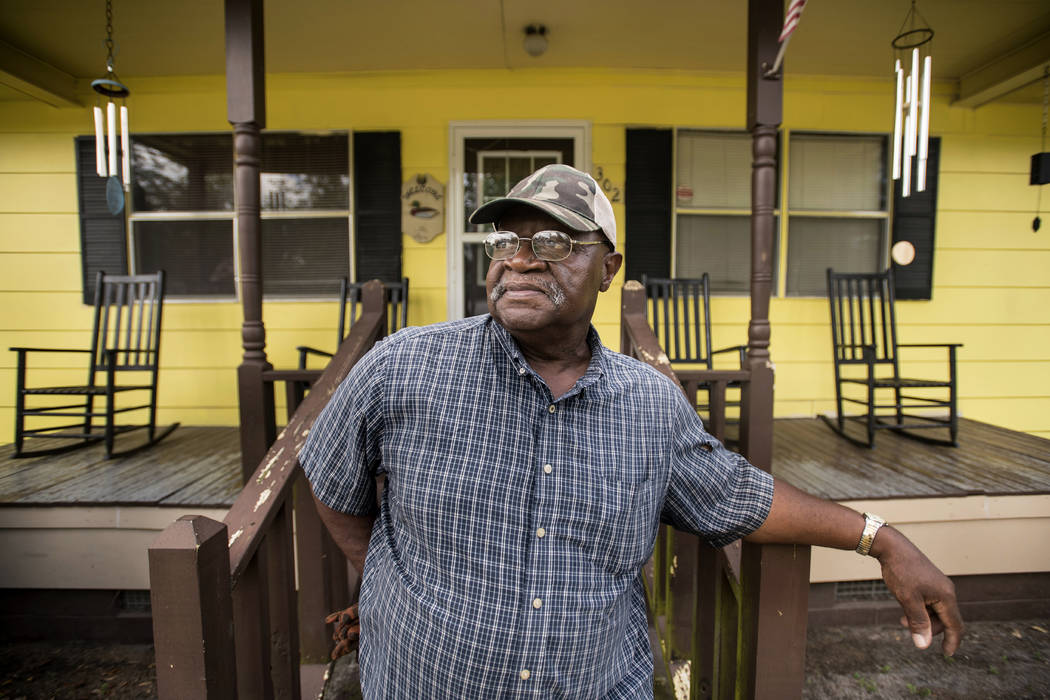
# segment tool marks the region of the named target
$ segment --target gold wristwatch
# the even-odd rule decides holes
[[[856,552],[864,556],[869,555],[872,544],[878,531],[886,522],[882,517],[869,513],[864,513],[865,525],[859,542],[856,548]]]

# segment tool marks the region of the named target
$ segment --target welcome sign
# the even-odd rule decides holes
[[[420,243],[427,243],[444,231],[445,187],[429,174],[419,174],[404,183],[401,191],[402,207],[402,225],[404,233]]]

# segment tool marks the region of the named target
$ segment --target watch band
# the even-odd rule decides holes
[[[874,539],[878,531],[886,522],[882,517],[869,513],[864,513],[865,525],[859,542],[855,551],[863,556],[869,555]]]

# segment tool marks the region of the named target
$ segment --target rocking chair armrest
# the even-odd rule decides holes
[[[933,343],[931,344],[898,344],[897,348],[945,348],[948,352],[948,360],[953,365],[955,361],[957,348],[962,347],[963,343]]]
[[[306,369],[307,356],[311,354],[331,358],[335,354],[308,346],[297,346],[296,350],[299,352],[299,369]]]
[[[931,348],[938,347],[953,348],[962,347],[963,343],[944,343],[922,344],[902,344],[898,343],[897,348],[910,347],[915,348],[924,347]]]
[[[42,348],[26,347],[12,346],[8,350],[18,352],[51,352],[55,353],[59,352],[74,353],[91,353],[91,349],[75,348]]]
[[[734,346],[730,346],[714,350],[709,354],[713,355],[731,352],[737,352],[739,356],[741,367],[745,364],[746,358],[747,345],[736,345]]]

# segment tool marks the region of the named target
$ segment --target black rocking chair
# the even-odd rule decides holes
[[[891,268],[882,273],[867,274],[835,273],[829,268],[826,273],[832,332],[837,417],[820,416],[836,432],[857,445],[873,448],[876,430],[893,430],[905,436],[926,442],[956,446],[958,429],[956,376],[956,350],[962,344],[899,344],[897,340],[893,272]],[[948,355],[948,379],[919,379],[900,377],[899,352],[901,348],[946,348]],[[866,428],[867,442],[848,435],[845,428],[847,420],[859,422]],[[948,429],[949,440],[936,439],[910,432],[933,428]],[[852,403],[863,407],[864,412],[858,415],[844,415],[843,403]],[[946,409],[946,415],[908,412],[913,409]],[[859,397],[843,395],[846,387],[860,388]],[[864,371],[847,375],[850,367],[857,367]]]
[[[739,362],[737,370],[745,366],[746,346],[740,345],[712,350],[709,279],[706,272],[699,278],[657,278],[641,277],[647,296],[646,312],[647,319],[678,377],[689,395],[703,391],[707,393],[707,402],[695,401],[697,410],[708,414],[709,430],[720,439],[724,439],[724,411],[727,406],[739,406],[739,401],[725,402],[725,388],[740,388],[739,381],[728,381],[719,386],[712,382],[696,380],[690,377],[690,370],[713,370],[713,356],[724,353],[737,353]]]
[[[106,457],[124,456],[154,444],[170,434],[179,424],[174,424],[158,432],[156,428],[157,387],[164,283],[164,273],[129,276],[107,275],[99,271],[96,281],[93,334],[90,349],[11,347],[17,357],[14,457],[25,457],[62,452],[104,441]],[[88,355],[87,384],[74,386],[29,387],[26,383],[29,353],[82,353]],[[114,450],[115,436],[141,428],[147,431],[146,443],[119,452]],[[129,392],[147,392],[149,402],[118,406],[117,398]],[[140,424],[117,424],[118,417],[134,411],[147,411],[148,419]],[[30,451],[23,449],[26,439],[45,439],[61,442],[58,446]],[[26,427],[28,417],[43,425],[31,429]],[[105,402],[102,410],[95,411],[95,399]],[[60,397],[61,405],[55,405],[56,399],[35,399],[30,397]],[[82,397],[84,402],[66,403],[69,397]]]
[[[361,296],[364,283],[349,283],[346,278],[342,278],[340,288],[340,303],[336,346],[342,342],[359,316],[358,308],[361,303]],[[406,277],[399,282],[383,282],[387,305],[388,332],[391,334],[407,326],[407,300],[410,280]],[[314,355],[331,358],[335,351],[329,352],[306,346],[296,346],[299,353],[299,369],[307,369],[307,356]]]

